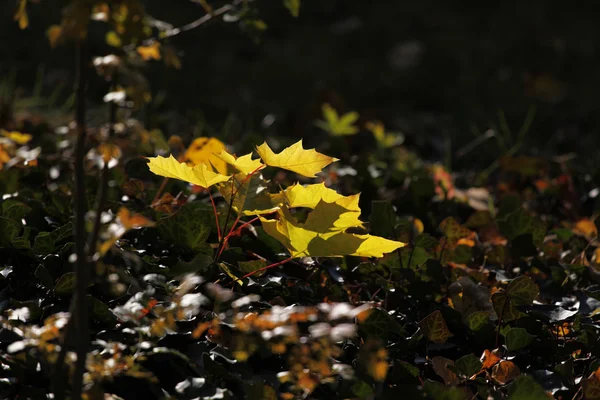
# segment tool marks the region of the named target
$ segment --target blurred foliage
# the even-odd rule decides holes
[[[574,17],[547,3],[530,2],[507,14],[508,2],[493,9],[473,2],[467,13],[437,2],[407,3],[390,11],[388,2],[292,1],[232,1],[178,2],[166,9],[163,2],[126,0],[57,2],[23,0],[1,5],[14,19],[0,28],[14,37],[7,50],[0,89],[0,360],[0,397],[44,399],[56,386],[54,371],[62,353],[73,370],[73,343],[63,341],[70,322],[69,303],[75,284],[73,249],[73,145],[76,135],[71,91],[73,42],[86,43],[90,52],[86,141],[86,226],[91,242],[92,279],[84,302],[91,315],[91,332],[77,332],[91,341],[84,378],[86,399],[348,398],[357,399],[596,399],[600,389],[600,316],[599,175],[590,90],[598,74],[587,63],[596,52],[575,40],[584,32],[597,30],[590,13],[579,12],[577,25],[557,24],[559,10],[564,22]],[[368,237],[394,246],[352,252],[352,238]],[[535,22],[537,39],[523,34]],[[343,238],[339,242],[322,240],[331,234]],[[470,122],[474,138],[462,134]],[[306,245],[316,238],[321,246]]]

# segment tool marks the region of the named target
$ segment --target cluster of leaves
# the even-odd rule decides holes
[[[317,125],[329,134],[329,153],[340,156],[340,160],[273,137],[255,148],[258,158],[241,146],[229,148],[216,137],[198,137],[185,147],[181,138],[144,127],[134,113],[146,100],[136,95],[134,62],[163,59],[170,28],[152,40],[153,29],[165,28],[136,10],[137,1],[110,3],[81,1],[68,6],[62,23],[48,31],[53,42],[86,34],[89,14],[112,27],[105,37],[123,53],[95,58],[93,65],[112,87],[106,98],[109,122],[86,130],[87,229],[93,272],[86,299],[79,299],[91,316],[91,332],[82,332],[92,345],[85,364],[84,395],[87,399],[336,398],[371,399],[489,399],[600,398],[600,257],[596,198],[599,190],[590,180],[571,174],[566,163],[516,155],[500,158],[497,172],[480,187],[459,188],[474,179],[474,170],[454,175],[441,165],[424,162],[402,144],[402,134],[387,131],[380,121],[362,121],[356,112],[341,114],[327,104]],[[73,317],[68,305],[76,284],[73,227],[72,150],[77,130],[71,125],[55,125],[41,118],[23,119],[14,115],[3,129],[0,144],[0,185],[4,192],[0,206],[0,313],[0,392],[3,398],[44,398],[62,384],[55,371],[60,359],[72,371],[76,353],[66,334]],[[26,1],[20,0],[16,20],[27,27]],[[298,14],[299,1],[284,1],[293,14]],[[347,154],[353,142],[365,149],[358,154]],[[209,16],[218,14],[207,2],[200,1]]]

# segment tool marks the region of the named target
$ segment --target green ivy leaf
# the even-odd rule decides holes
[[[482,367],[482,363],[479,358],[472,354],[468,354],[455,361],[454,365],[458,373],[459,373],[466,378],[469,379],[480,372]]]
[[[504,322],[508,322],[517,319],[521,317],[521,312],[516,309],[510,301],[508,296],[507,296],[506,292],[497,292],[492,295],[491,299],[494,310],[499,318]]]
[[[23,218],[31,211],[31,207],[20,201],[13,199],[8,199],[2,203],[2,216],[11,219],[15,221],[19,221]]]
[[[11,219],[4,217],[0,217],[0,245],[4,247],[8,247],[11,243],[18,235],[22,228],[21,223]]]
[[[511,300],[512,304],[517,306],[530,305],[535,299],[539,295],[539,290],[537,286],[529,277],[525,276],[520,276],[509,283],[506,291]]]
[[[60,277],[56,284],[54,288],[56,294],[60,296],[65,295],[71,294],[75,285],[75,272],[68,272]]]
[[[487,324],[489,320],[490,316],[489,312],[485,311],[476,311],[467,316],[467,322],[470,330],[477,331]]]
[[[419,323],[420,328],[422,329],[425,336],[431,341],[435,343],[445,343],[449,337],[454,336],[449,330],[441,312],[442,311],[437,310],[427,316],[422,320]]]
[[[73,225],[70,221],[68,223],[58,228],[51,232],[40,232],[35,239],[33,248],[34,252],[39,253],[50,253],[55,251],[61,244],[65,239],[72,237],[73,229]]]
[[[528,346],[533,340],[536,336],[531,335],[523,328],[512,328],[505,333],[505,342],[506,346],[509,351],[514,351]]]
[[[211,218],[214,218],[211,211],[207,209],[204,205],[197,203],[188,203],[182,207],[174,214],[158,221],[157,226],[161,236],[172,243],[191,250],[196,250],[200,249],[210,234],[210,230]]]
[[[188,262],[182,261],[177,262],[174,266],[169,269],[168,274],[169,276],[174,277],[184,275],[190,273],[199,273],[204,275],[213,262],[213,258],[205,254],[200,253],[196,254],[192,260]]]
[[[390,201],[372,201],[371,213],[369,219],[369,227],[372,234],[390,239],[397,240],[396,233],[394,227],[396,219],[396,214]]]
[[[467,400],[467,394],[463,388],[457,387],[448,387],[438,382],[431,380],[427,380],[424,384],[424,388],[430,399],[437,400]]]
[[[549,399],[553,398],[531,377],[526,375],[520,375],[514,382],[509,385],[508,394],[508,400],[532,400]]]
[[[238,261],[238,267],[244,276],[245,275],[251,273],[260,269],[267,265],[264,260],[252,260],[250,261]],[[262,271],[255,274],[254,273],[254,277],[257,277],[263,274],[266,271]]]
[[[384,310],[380,308],[374,308],[369,311],[368,317],[362,322],[360,324],[359,328],[362,336],[369,337],[374,337],[386,340],[401,336],[406,336],[406,331],[395,319]]]

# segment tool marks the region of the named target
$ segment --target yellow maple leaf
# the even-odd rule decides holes
[[[23,133],[16,131],[12,131],[0,130],[0,134],[5,137],[14,142],[21,145],[27,144],[32,139],[32,135]]]
[[[256,148],[258,154],[265,164],[269,166],[277,167],[295,172],[306,177],[313,177],[325,167],[333,162],[338,161],[338,159],[319,153],[314,149],[304,149],[302,146],[302,139],[296,143],[288,147],[278,154],[274,153],[266,142]]]
[[[207,165],[202,163],[195,166],[191,167],[185,163],[179,163],[172,155],[168,158],[162,157],[161,156],[148,158],[150,171],[160,176],[182,180],[202,187],[207,188],[218,183],[228,181],[231,176],[213,172]]]
[[[343,136],[354,135],[359,132],[359,128],[354,125],[359,119],[359,115],[357,112],[353,111],[340,116],[334,108],[326,103],[322,105],[322,109],[324,120],[320,120],[316,122],[316,126],[328,132],[333,136]]]
[[[281,201],[281,195],[269,193],[266,189],[265,182],[260,174],[256,174],[251,177],[243,173],[238,173],[233,176],[233,181],[223,183],[218,185],[218,189],[228,203],[231,201],[231,195],[233,190],[234,196],[232,207],[238,214],[247,215],[256,215],[267,214],[277,210]]]
[[[161,57],[160,52],[160,43],[156,41],[146,46],[138,46],[136,50],[137,52],[144,61],[147,61],[151,59],[156,60],[160,60]]]
[[[184,160],[193,166],[200,164],[206,164],[207,166],[211,166],[218,172],[224,175],[228,173],[227,163],[217,155],[226,149],[224,143],[213,137],[201,137],[194,140],[189,146],[184,155]]]
[[[316,257],[338,257],[349,255],[367,257],[382,257],[384,253],[389,253],[405,245],[404,243],[369,235],[360,235],[347,233],[335,227],[338,218],[343,221],[342,215],[348,211],[339,206],[337,211],[332,208],[333,203],[328,203],[321,201],[309,215],[304,224],[299,223],[287,207],[283,206],[278,212],[278,219],[267,219],[261,216],[261,221],[265,232],[272,236],[283,244],[294,258],[307,256]]]
[[[258,170],[264,167],[264,164],[261,163],[259,159],[252,159],[252,153],[247,154],[236,158],[235,156],[229,153],[224,149],[220,154],[216,154],[219,158],[239,171],[245,174],[248,174]]]
[[[298,207],[302,207],[314,209],[321,199],[327,202],[333,202],[346,196],[338,194],[335,190],[326,187],[324,183],[314,184],[304,186],[297,183],[285,189],[282,193],[289,208]]]

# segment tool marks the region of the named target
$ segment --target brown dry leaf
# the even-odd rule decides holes
[[[454,361],[441,356],[437,356],[431,360],[434,371],[442,378],[447,386],[455,386],[459,384],[460,380],[454,372],[447,367],[450,366],[454,366]]]
[[[520,370],[517,365],[510,361],[504,360],[495,365],[492,371],[492,377],[498,384],[503,385],[509,382],[515,378],[520,374]]]
[[[496,355],[497,349],[493,351],[486,349],[482,355],[480,359],[482,363],[482,369],[488,369],[492,367],[498,363],[501,359]]]
[[[117,215],[120,221],[127,230],[131,229],[135,229],[143,227],[149,227],[154,226],[154,222],[148,219],[141,214],[137,214],[131,213],[126,207],[121,207]]]

